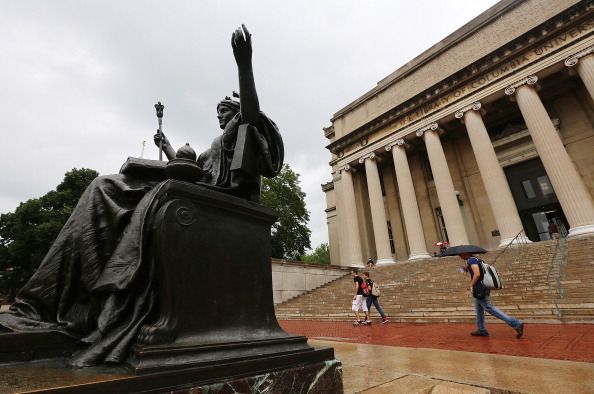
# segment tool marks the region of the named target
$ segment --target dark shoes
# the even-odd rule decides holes
[[[477,330],[470,333],[471,336],[478,336],[487,337],[490,335],[486,332],[482,332]]]
[[[522,338],[524,329],[524,323],[521,323],[519,327],[515,329],[517,333],[516,338],[518,339]]]

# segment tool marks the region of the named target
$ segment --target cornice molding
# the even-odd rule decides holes
[[[334,189],[334,182],[332,181],[330,181],[324,184],[321,184],[322,191],[325,192],[329,191]]]
[[[591,16],[594,12],[590,0],[576,4],[545,22],[478,60],[414,96],[337,139],[325,147],[335,154],[342,149],[344,149],[357,142],[362,138],[406,115],[416,111],[440,97],[456,90],[481,74],[487,74],[498,66],[514,59],[528,49],[534,46],[551,39],[555,36],[569,30],[585,20],[587,16]],[[335,113],[332,121],[338,118]],[[371,97],[365,96],[365,101]]]
[[[564,62],[565,66],[570,67],[572,67],[578,64],[578,63],[581,58],[591,54],[594,53],[594,45],[580,51],[575,54],[568,57]]]
[[[341,116],[368,99],[388,88],[426,64],[466,39],[474,33],[519,5],[523,0],[503,0],[470,21],[459,29],[413,59],[404,66],[391,73],[379,81],[375,87],[334,114],[331,121]]]

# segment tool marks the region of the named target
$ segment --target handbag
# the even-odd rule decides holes
[[[478,282],[474,284],[472,291],[474,299],[475,298],[482,299],[486,297],[488,295],[487,292],[488,291],[481,281]]]

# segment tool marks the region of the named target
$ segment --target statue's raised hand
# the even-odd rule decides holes
[[[231,43],[233,50],[234,56],[239,67],[249,65],[251,61],[252,52],[251,35],[243,23],[241,27],[236,29],[232,35]]]

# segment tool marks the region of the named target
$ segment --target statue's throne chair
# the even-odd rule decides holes
[[[274,356],[284,355],[287,360],[297,357],[305,360],[328,359],[331,349],[316,350],[308,345],[306,337],[289,335],[280,328],[275,315],[272,286],[270,228],[277,218],[275,212],[253,201],[259,201],[259,182],[249,182],[245,194],[251,201],[180,180],[169,179],[161,186],[158,198],[159,208],[150,223],[149,238],[149,252],[153,256],[156,272],[157,318],[140,328],[136,344],[132,347],[128,363],[140,373],[188,365],[219,365],[231,363],[257,363]],[[232,168],[233,174],[237,179],[254,178],[255,164],[249,126],[240,126]]]

